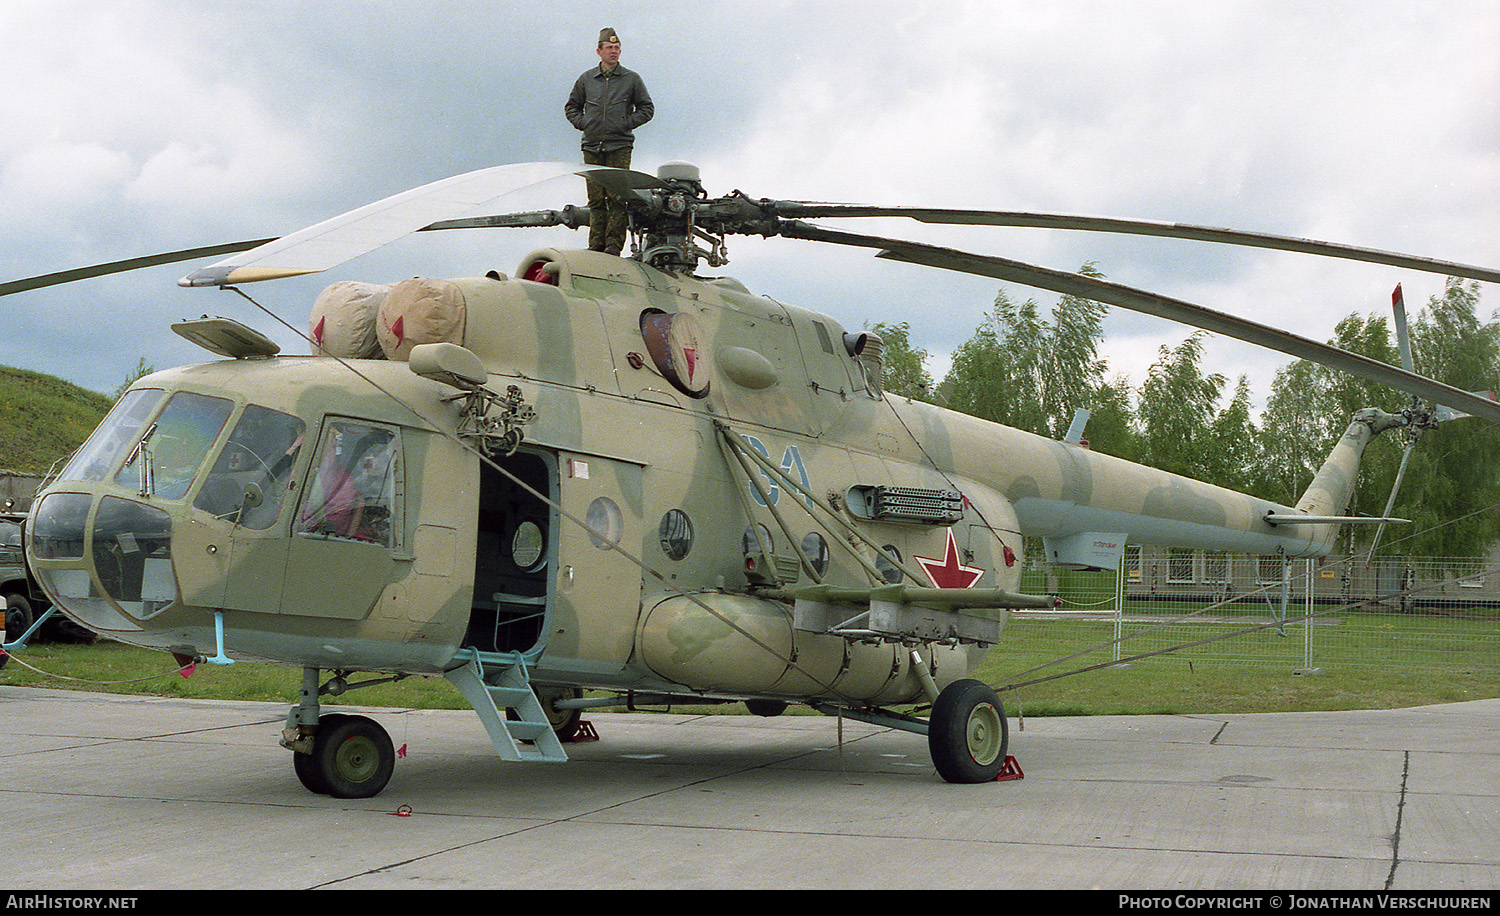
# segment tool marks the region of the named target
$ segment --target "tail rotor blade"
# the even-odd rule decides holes
[[[1450,420],[1469,417],[1473,415],[1462,411],[1439,404],[1435,409],[1433,419],[1438,422],[1444,422]],[[1500,400],[1495,390],[1482,390],[1469,393],[1473,396],[1492,401]]]
[[[1401,284],[1397,283],[1392,295],[1392,303],[1397,341],[1403,368],[1410,372],[1415,372],[1414,363],[1410,343]]]

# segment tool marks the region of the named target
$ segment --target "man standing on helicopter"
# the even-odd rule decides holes
[[[585,164],[629,169],[634,139],[633,130],[651,120],[654,114],[654,105],[640,76],[619,64],[621,48],[618,36],[612,28],[600,32],[597,48],[600,65],[584,72],[575,83],[565,106],[566,117],[573,126],[582,132],[582,148]],[[623,249],[627,222],[624,202],[609,196],[603,187],[591,182],[587,185],[591,217],[589,249],[619,255]]]

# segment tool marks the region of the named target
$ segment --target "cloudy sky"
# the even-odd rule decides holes
[[[645,77],[658,117],[639,131],[634,164],[645,172],[672,158],[697,162],[711,195],[741,189],[755,197],[1078,213],[1248,228],[1500,267],[1500,4],[1490,0],[1215,0],[991,0],[987,2],[486,2],[482,0],[2,0],[0,21],[0,281],[158,251],[283,234],[419,184],[501,163],[577,158],[577,137],[561,107],[604,25],[620,31],[624,63]],[[1413,311],[1442,289],[1442,277],[1354,263],[1185,242],[1020,229],[928,227],[900,220],[863,220],[842,225],[1072,270],[1092,260],[1109,278],[1326,340],[1347,313],[1383,313],[1398,281]],[[172,321],[209,312],[245,320],[296,353],[306,346],[233,294],[175,285],[200,261],[7,297],[0,363],[55,374],[95,390],[112,391],[143,359],[161,369],[205,356],[167,329]],[[758,292],[831,314],[847,327],[907,320],[940,377],[949,352],[972,333],[1001,287],[994,281],[877,260],[868,252],[792,240],[731,239],[729,272]],[[316,292],[331,281],[512,272],[524,253],[542,245],[583,246],[583,235],[564,229],[439,234],[402,241],[318,276],[246,287],[260,301],[299,327]],[[1161,346],[1182,340],[1185,328],[1115,310],[1107,323],[1109,368],[1138,384]],[[1217,338],[1208,344],[1210,370],[1249,377],[1258,401],[1287,357]],[[529,207],[583,203],[582,180],[566,179]],[[1484,288],[1482,318],[1500,307],[1500,290]],[[1013,300],[1053,296],[1011,286]]]

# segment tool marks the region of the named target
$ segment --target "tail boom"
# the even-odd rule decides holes
[[[1297,513],[1309,516],[1338,518],[1346,515],[1352,496],[1363,454],[1370,441],[1387,429],[1403,425],[1403,418],[1372,408],[1368,408],[1357,412],[1343,435],[1336,444],[1295,507]],[[1325,555],[1331,551],[1338,531],[1338,521],[1308,526],[1308,535],[1316,555]]]

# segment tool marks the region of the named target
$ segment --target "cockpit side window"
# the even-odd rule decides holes
[[[289,489],[293,469],[304,439],[306,425],[297,417],[252,404],[246,407],[199,492],[194,504],[196,508],[235,522],[247,529],[265,530],[276,522]]]
[[[393,543],[400,447],[397,434],[393,429],[345,420],[334,420],[327,424],[298,519],[297,531],[304,535],[363,541],[390,547]]]

